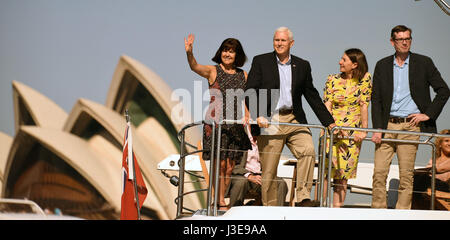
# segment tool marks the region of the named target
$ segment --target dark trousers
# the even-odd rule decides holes
[[[242,206],[244,202],[246,196],[254,197],[257,202],[261,202],[261,185],[256,184],[249,181],[248,179],[241,175],[232,175],[232,179],[230,184],[229,193],[230,203],[230,207],[237,206]],[[278,191],[277,204],[279,206],[283,206],[285,201],[288,190],[287,183],[283,179],[278,177],[276,179]]]
[[[428,173],[415,173],[414,178],[414,186],[413,188],[414,192],[426,192],[427,188],[431,188],[431,175],[430,177]],[[436,179],[435,184],[436,190],[446,192],[450,192],[450,186],[449,184],[438,179]]]

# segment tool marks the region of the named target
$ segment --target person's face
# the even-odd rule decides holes
[[[289,36],[287,31],[283,31],[281,32],[276,32],[274,35],[273,42],[273,46],[275,51],[278,55],[282,55],[289,54],[290,50],[294,43],[294,40],[289,40]]]
[[[441,146],[441,150],[444,155],[449,156],[450,154],[450,138],[444,138],[443,140],[442,138]]]
[[[405,54],[409,52],[410,50],[412,40],[410,31],[406,31],[404,32],[400,32],[394,33],[394,38],[390,40],[392,45],[395,49],[397,53]]]
[[[233,65],[235,61],[236,53],[234,49],[226,49],[221,52],[221,56],[222,64],[227,65]]]
[[[344,53],[339,62],[340,67],[340,71],[344,73],[349,76],[350,75],[351,75],[353,69],[354,69],[357,67],[357,63],[353,63],[348,56]]]

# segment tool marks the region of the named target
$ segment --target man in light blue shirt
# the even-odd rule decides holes
[[[411,96],[409,82],[409,53],[406,59],[403,64],[404,65],[399,65],[397,61],[396,56],[394,56],[394,70],[393,74],[394,84],[394,93],[391,107],[390,116],[397,117],[406,118],[412,114],[421,113]]]
[[[390,41],[395,50],[395,54],[384,58],[377,62],[373,77],[372,106],[372,128],[414,132],[437,132],[436,120],[443,109],[450,95],[450,90],[430,58],[422,55],[410,52],[412,39],[411,34],[411,29],[402,25],[392,28]],[[410,209],[412,201],[413,180],[415,160],[418,144],[412,144],[389,142],[382,142],[382,132],[372,134],[372,140],[376,145],[375,149],[374,170],[372,185],[372,208],[387,208],[386,193],[386,182],[392,159],[396,153],[399,166],[399,178],[398,199],[396,205],[396,209]],[[383,138],[387,139],[410,140],[419,140],[419,135],[394,134],[386,133]],[[430,87],[435,91],[436,95],[432,100],[430,94]]]
[[[286,109],[291,109],[293,108],[292,103],[291,91],[292,79],[291,60],[291,56],[289,55],[287,62],[283,63],[280,60],[277,55],[277,63],[279,72],[280,80],[280,94],[278,103],[276,108],[275,109],[276,111]]]

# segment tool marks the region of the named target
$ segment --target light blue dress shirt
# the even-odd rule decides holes
[[[277,106],[275,110],[284,109],[292,109],[293,106],[292,101],[292,96],[291,92],[292,80],[291,58],[289,54],[289,59],[284,65],[279,59],[277,55],[277,63],[279,72],[280,80],[280,93],[279,100]]]
[[[404,66],[399,66],[396,61],[395,56],[394,57],[394,69],[393,73],[394,87],[394,91],[392,103],[391,108],[390,115],[396,117],[406,117],[411,114],[416,113],[421,113],[411,96],[409,82],[409,54],[408,56],[403,65]]]

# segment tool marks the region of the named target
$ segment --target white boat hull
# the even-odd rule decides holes
[[[283,207],[242,206],[238,207],[233,207],[221,216],[216,216],[194,215],[190,217],[181,218],[187,220],[450,220],[450,211],[414,210],[381,209],[361,208],[337,208],[315,207]]]

